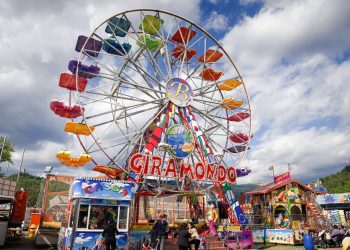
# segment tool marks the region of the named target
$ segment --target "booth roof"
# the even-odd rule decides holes
[[[263,185],[248,192],[245,194],[261,194],[268,193],[278,188],[286,185],[290,183],[296,183],[303,187],[304,189],[308,191],[315,192],[315,191],[304,184],[294,179],[288,179],[286,180],[278,183],[274,183],[274,182],[264,185]]]

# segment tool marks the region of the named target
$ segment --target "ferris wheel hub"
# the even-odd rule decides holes
[[[184,80],[180,78],[172,78],[167,82],[166,89],[166,93],[169,100],[177,106],[181,107],[185,107],[189,105],[193,99],[193,91],[189,83]]]

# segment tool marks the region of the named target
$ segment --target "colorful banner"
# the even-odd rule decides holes
[[[80,204],[91,205],[107,205],[111,206],[130,205],[130,201],[115,200],[101,199],[81,199],[80,202]]]
[[[264,242],[267,243],[288,244],[294,244],[293,231],[294,230],[288,229],[268,229],[264,230],[253,230],[253,236],[254,242],[260,243]]]
[[[287,173],[280,174],[282,175],[274,176],[274,183],[276,183],[287,180],[288,179],[290,179],[290,172],[285,172]]]
[[[233,249],[240,249],[253,248],[254,244],[253,239],[253,235],[251,230],[236,231],[232,231],[227,228],[225,231],[218,232],[218,236],[220,240],[224,241],[228,248]]]
[[[138,187],[137,183],[130,182],[113,180],[109,179],[84,178],[83,178],[76,178],[73,183],[72,190],[72,198],[82,198],[112,200],[133,200],[135,197],[135,193]]]
[[[105,239],[106,238],[102,237],[102,232],[94,232],[88,231],[84,232],[80,231],[77,231],[75,235],[74,248],[74,250],[91,250],[89,249],[98,250],[105,250],[106,248]],[[116,236],[116,241],[118,249],[122,248],[127,246],[128,238],[128,234],[126,233],[121,233]],[[65,243],[64,245],[65,249],[70,249],[71,237],[71,231],[69,231],[69,233],[68,237],[66,237]],[[62,244],[59,245],[62,247]]]
[[[346,203],[350,203],[350,193],[340,193],[338,194],[333,194],[317,195],[316,199],[319,204],[333,204]]]

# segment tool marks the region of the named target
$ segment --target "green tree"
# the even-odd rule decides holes
[[[324,187],[326,187],[329,193],[341,193],[350,192],[350,165],[344,167],[341,171],[337,173],[320,179],[322,182]]]
[[[2,155],[0,161],[1,162],[8,162],[13,163],[12,158],[12,153],[15,152],[14,147],[14,145],[6,138],[5,145],[4,142],[4,138],[6,137],[1,136],[0,137],[0,155],[2,151]]]

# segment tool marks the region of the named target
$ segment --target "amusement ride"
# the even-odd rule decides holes
[[[67,71],[60,74],[58,86],[68,91],[68,100],[58,99],[51,101],[50,107],[53,112],[63,118],[69,118],[63,131],[75,134],[83,149],[83,153],[76,157],[68,148],[57,153],[56,157],[64,165],[75,168],[93,164],[94,170],[104,174],[113,179],[137,184],[137,195],[163,196],[170,195],[185,195],[192,210],[197,210],[192,198],[199,194],[210,192],[223,204],[231,223],[238,225],[248,223],[231,189],[231,184],[235,183],[236,178],[249,174],[250,169],[238,168],[248,148],[251,137],[251,113],[249,97],[242,77],[233,61],[219,42],[210,34],[200,26],[178,15],[166,11],[149,9],[139,9],[122,12],[103,21],[89,36],[80,35],[77,40],[74,54],[68,64]]]

